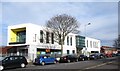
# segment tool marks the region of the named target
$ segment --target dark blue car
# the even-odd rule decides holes
[[[57,62],[56,58],[48,56],[49,55],[42,55],[44,56],[39,56],[39,57],[35,59],[35,64],[39,64],[43,65],[47,64],[52,63],[56,64],[58,61]]]

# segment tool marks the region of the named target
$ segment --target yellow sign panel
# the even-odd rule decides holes
[[[46,52],[50,52],[50,49],[46,49]]]

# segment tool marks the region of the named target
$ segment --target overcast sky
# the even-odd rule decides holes
[[[24,23],[30,23],[42,25],[44,26],[48,20],[52,17],[56,15],[63,14],[67,14],[72,16],[76,18],[80,24],[80,26],[79,30],[81,31],[80,35],[85,35],[85,25],[89,23],[91,23],[91,25],[86,26],[86,36],[98,39],[100,39],[102,43],[101,45],[112,46],[113,44],[114,39],[116,39],[118,34],[118,0],[101,0],[101,2],[100,2],[93,0],[88,0],[80,1],[76,0],[79,2],[73,2],[73,0],[65,0],[66,2],[58,0],[58,2],[50,0],[53,2],[49,2],[46,0],[43,1],[45,2],[38,2],[34,0],[28,0],[32,2],[28,2],[24,0],[22,1],[24,2],[15,2],[15,0],[11,0],[14,2],[9,2],[9,0],[2,0],[2,2],[0,8],[2,5],[2,11],[1,9],[0,14],[2,14],[2,17],[0,17],[0,23],[2,23],[0,28],[2,28],[2,32],[0,36],[0,43],[1,41],[0,45],[6,45],[7,39],[7,27],[10,25],[14,25]]]

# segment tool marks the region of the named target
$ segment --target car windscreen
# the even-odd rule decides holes
[[[6,57],[0,57],[0,61],[1,61]]]

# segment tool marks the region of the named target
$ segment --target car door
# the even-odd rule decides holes
[[[46,58],[47,63],[52,63],[53,62],[53,58],[49,56],[47,56],[47,60]]]
[[[9,59],[10,61],[9,57],[6,57],[2,62],[3,66],[6,68],[10,67],[11,66],[10,63]]]
[[[12,57],[8,57],[3,60],[3,64],[6,68],[10,68],[14,67],[13,57],[12,59]]]
[[[11,56],[10,58],[10,62],[9,62],[11,65],[11,67],[16,67],[16,64],[14,56]]]
[[[19,67],[21,63],[21,58],[20,60],[18,56],[16,56],[12,58],[14,58],[14,62],[13,60],[15,66],[13,67]]]
[[[71,61],[73,61],[73,57],[70,55],[68,55],[68,59]]]
[[[50,62],[50,63],[54,63],[55,59],[54,57],[49,57],[50,59],[49,58]]]
[[[43,56],[43,60],[42,58],[43,62],[48,63],[49,61],[48,62],[48,57],[47,56]]]

